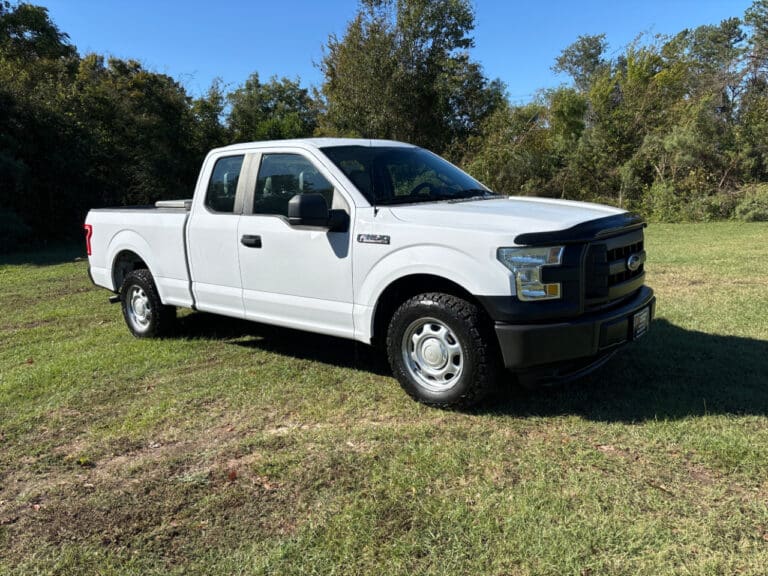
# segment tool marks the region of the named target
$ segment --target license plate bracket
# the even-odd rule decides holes
[[[645,335],[649,329],[650,321],[650,307],[647,307],[633,315],[632,324],[632,329],[633,341]]]

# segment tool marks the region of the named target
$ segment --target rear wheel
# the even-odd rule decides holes
[[[126,276],[120,291],[122,310],[126,324],[134,336],[142,338],[159,337],[169,332],[175,318],[175,308],[171,306],[164,306],[160,298],[150,272],[145,269],[131,271]]]
[[[459,297],[440,293],[425,293],[409,299],[400,306],[392,317],[387,334],[387,348],[389,360],[394,374],[406,392],[415,399],[427,404],[446,407],[469,407],[484,398],[494,387],[498,370],[492,336],[483,316],[475,305]]]

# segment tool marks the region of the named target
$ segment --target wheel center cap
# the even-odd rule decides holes
[[[441,343],[436,339],[429,339],[422,345],[422,355],[426,363],[433,367],[438,367],[444,365],[447,359],[447,355],[445,350]]]
[[[142,316],[144,316],[146,312],[146,309],[144,301],[140,299],[138,299],[134,301],[134,311],[135,309],[137,315]]]

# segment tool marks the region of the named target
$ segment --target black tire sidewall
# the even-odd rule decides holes
[[[131,271],[125,278],[120,293],[121,307],[125,322],[132,334],[139,338],[151,338],[159,335],[161,328],[161,318],[164,306],[158,294],[151,275],[148,270],[142,270]],[[135,286],[141,288],[145,293],[150,302],[151,312],[151,316],[149,326],[144,330],[137,330],[130,318],[128,307],[128,300],[131,289]]]
[[[393,373],[407,393],[417,400],[428,404],[442,406],[456,406],[473,404],[477,391],[474,386],[478,383],[479,354],[484,353],[485,343],[478,339],[478,327],[471,324],[451,306],[446,306],[447,302],[454,305],[458,303],[466,308],[471,308],[476,322],[477,317],[474,306],[458,298],[445,295],[423,294],[406,301],[394,314],[389,327],[387,339],[387,351]],[[402,352],[402,340],[407,329],[413,322],[425,318],[434,318],[446,324],[454,334],[462,347],[463,361],[462,372],[457,383],[449,389],[439,392],[427,389],[414,380],[405,365]]]

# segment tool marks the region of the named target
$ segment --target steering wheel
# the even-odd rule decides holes
[[[408,196],[416,196],[420,194],[423,189],[428,188],[431,193],[438,190],[431,182],[426,181],[419,184],[412,189],[408,194]]]

